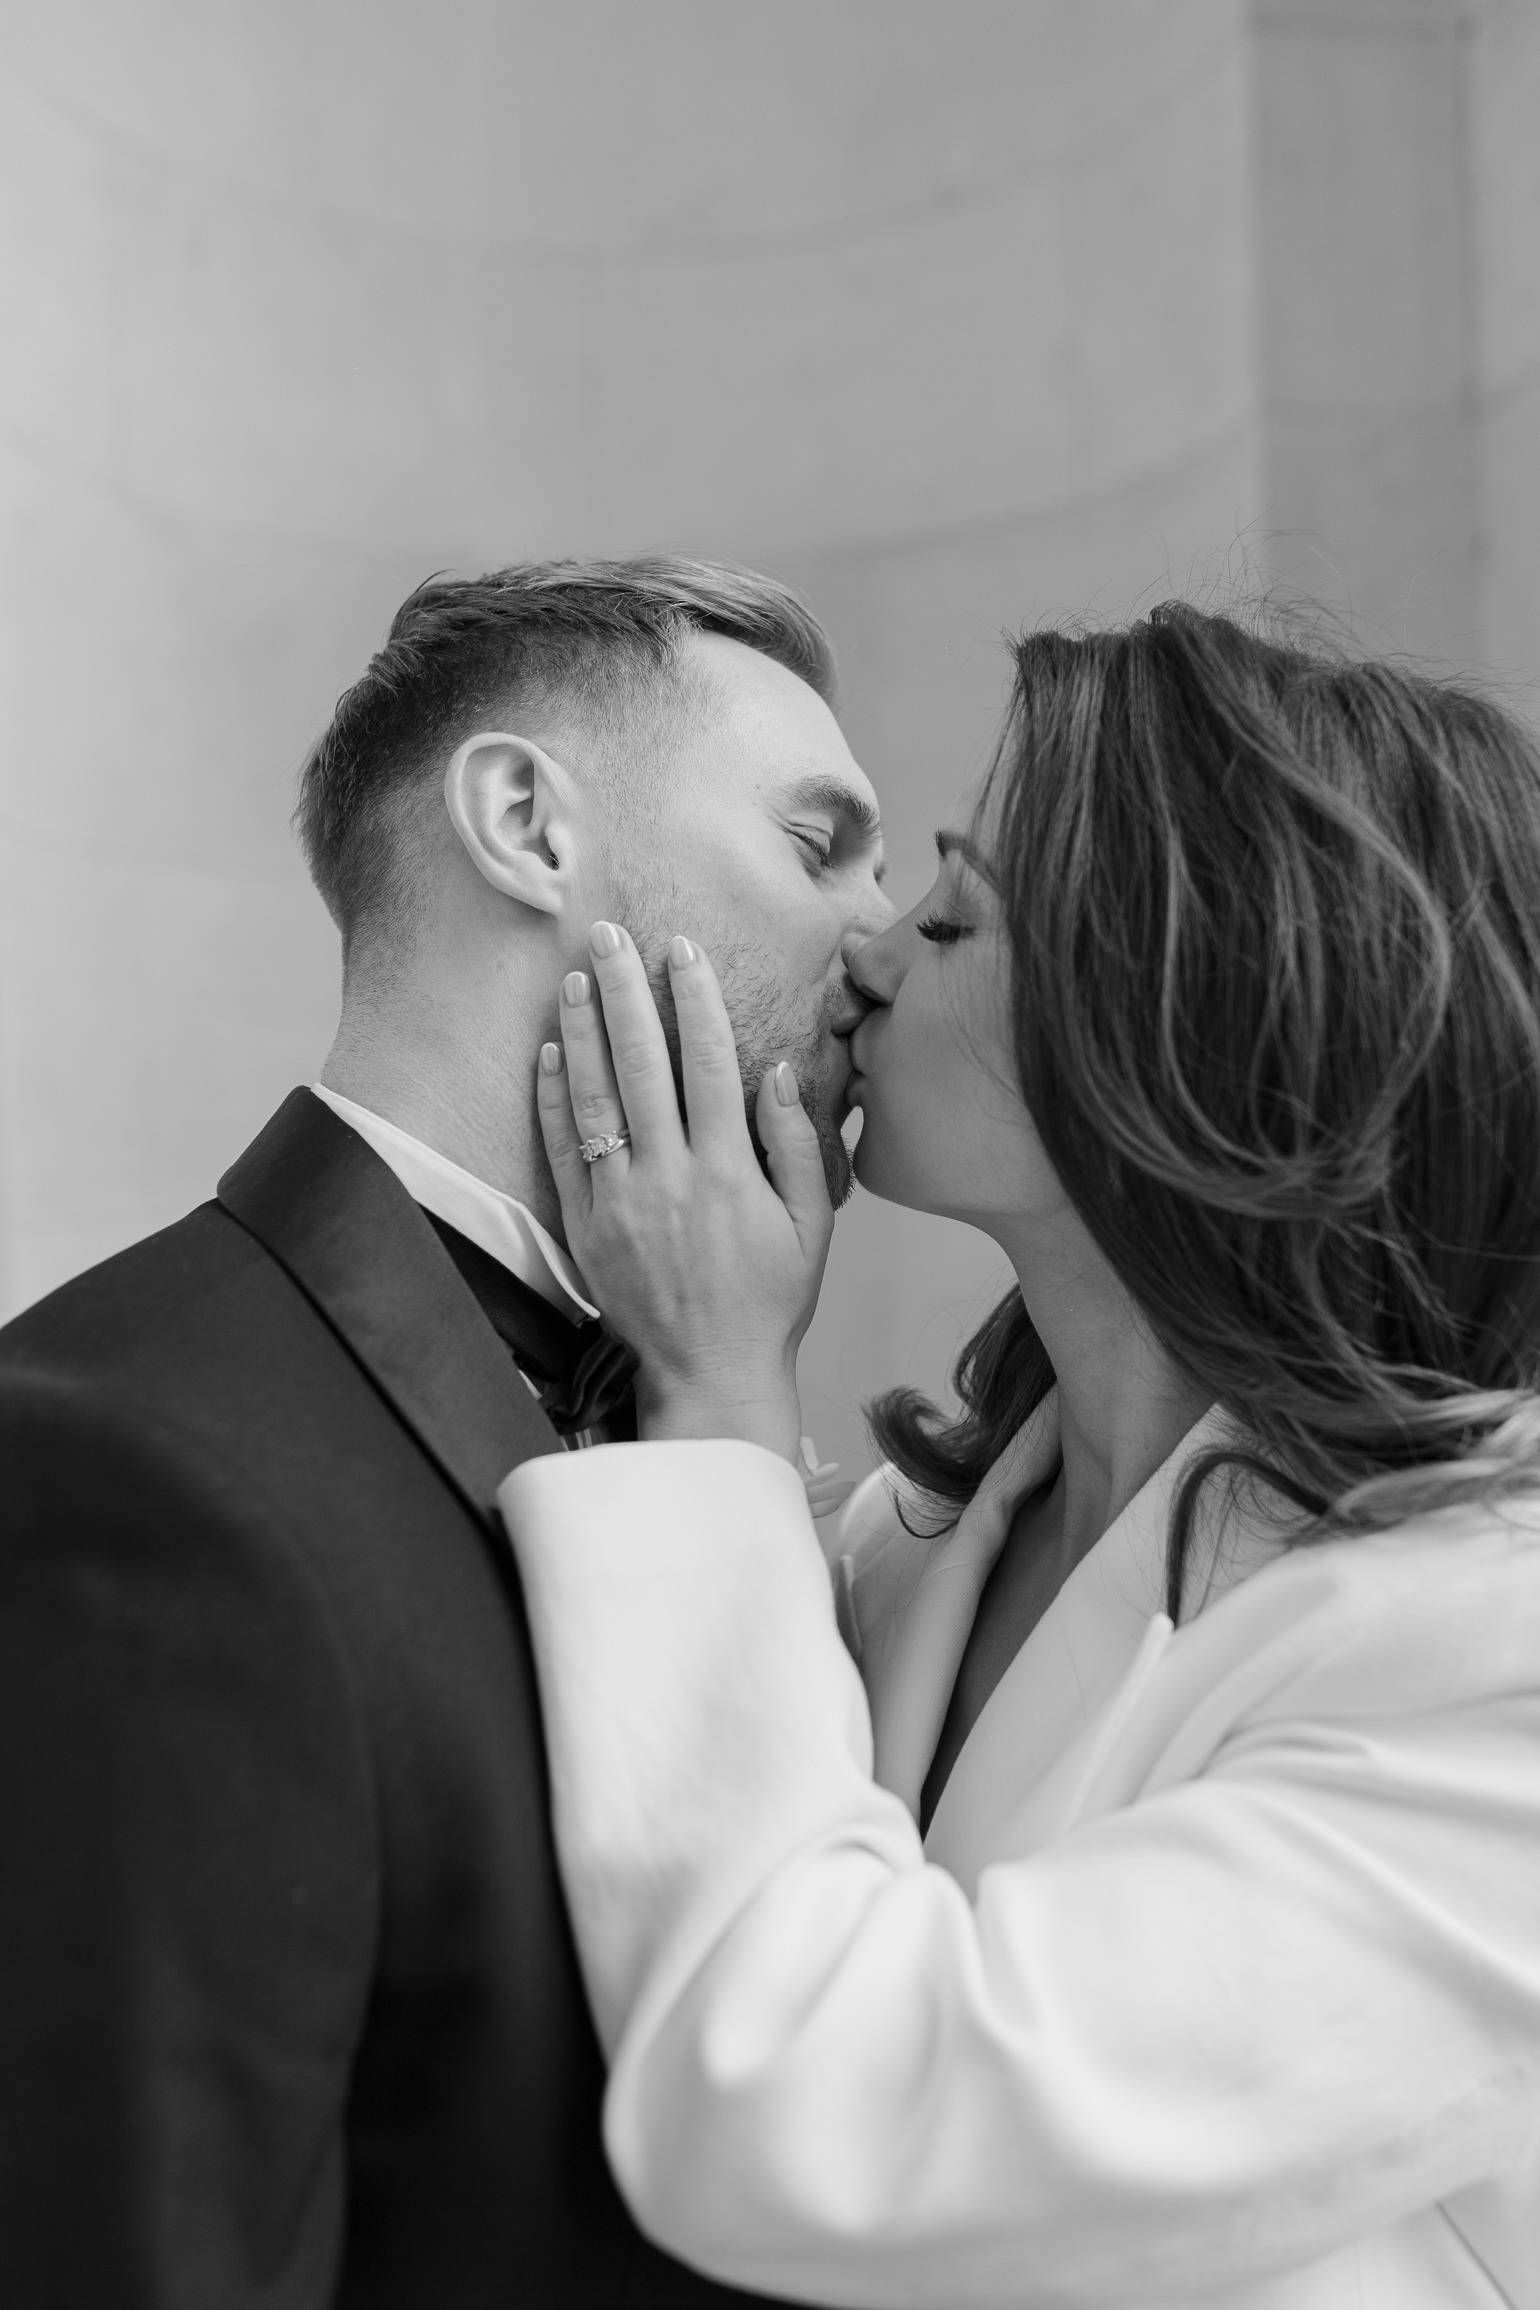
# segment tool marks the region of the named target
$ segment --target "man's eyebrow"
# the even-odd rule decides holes
[[[810,774],[794,781],[782,791],[781,801],[786,808],[824,812],[847,828],[867,846],[878,846],[883,841],[880,814],[869,798],[837,776],[826,774]],[[879,883],[886,871],[886,862],[881,862],[874,873]]]
[[[875,807],[867,797],[838,777],[830,774],[811,774],[795,780],[783,792],[783,800],[791,807],[820,810],[842,820],[855,832],[870,840],[881,835],[880,817]]]

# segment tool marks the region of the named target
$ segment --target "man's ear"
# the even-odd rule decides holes
[[[559,913],[572,895],[577,846],[578,797],[571,777],[539,747],[509,732],[489,731],[472,736],[457,748],[445,772],[445,805],[458,837],[479,873],[496,889],[541,913]]]

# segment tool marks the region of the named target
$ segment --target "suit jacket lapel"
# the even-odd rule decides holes
[[[494,1520],[496,1484],[525,1458],[562,1449],[559,1441],[427,1220],[391,1171],[358,1134],[308,1091],[297,1088],[217,1186],[218,1202],[267,1249],[314,1305],[478,1516]]]

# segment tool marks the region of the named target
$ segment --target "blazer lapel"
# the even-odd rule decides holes
[[[903,1800],[918,1819],[923,1782],[935,1750],[982,1589],[1006,1539],[1017,1503],[1051,1474],[1060,1456],[1057,1389],[1045,1396],[993,1467],[953,1529],[933,1541],[888,1548],[865,1577],[857,1573],[851,1589],[861,1638],[861,1665],[873,1726],[875,1779]]]
[[[926,1839],[926,1853],[971,1888],[984,1861],[1027,1853],[1065,1830],[1081,1812],[1095,1777],[1160,1666],[1175,1632],[1163,1608],[1167,1530],[1171,1502],[1186,1466],[1198,1451],[1236,1440],[1228,1418],[1215,1406],[1193,1427],[1071,1573],[986,1702],[939,1799]],[[1191,1611],[1265,1561],[1272,1544],[1256,1533],[1221,1565],[1202,1563],[1213,1534],[1204,1530],[1194,1544],[1195,1570],[1207,1577]]]
[[[426,1218],[388,1167],[352,1129],[307,1090],[297,1088],[218,1184],[217,1201],[271,1254],[316,1308],[479,1518],[496,1522],[496,1485],[522,1459],[562,1449],[560,1443]]]

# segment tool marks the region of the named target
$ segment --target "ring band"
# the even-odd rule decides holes
[[[578,1151],[586,1164],[591,1165],[629,1145],[631,1135],[625,1131],[604,1133],[580,1142]]]

